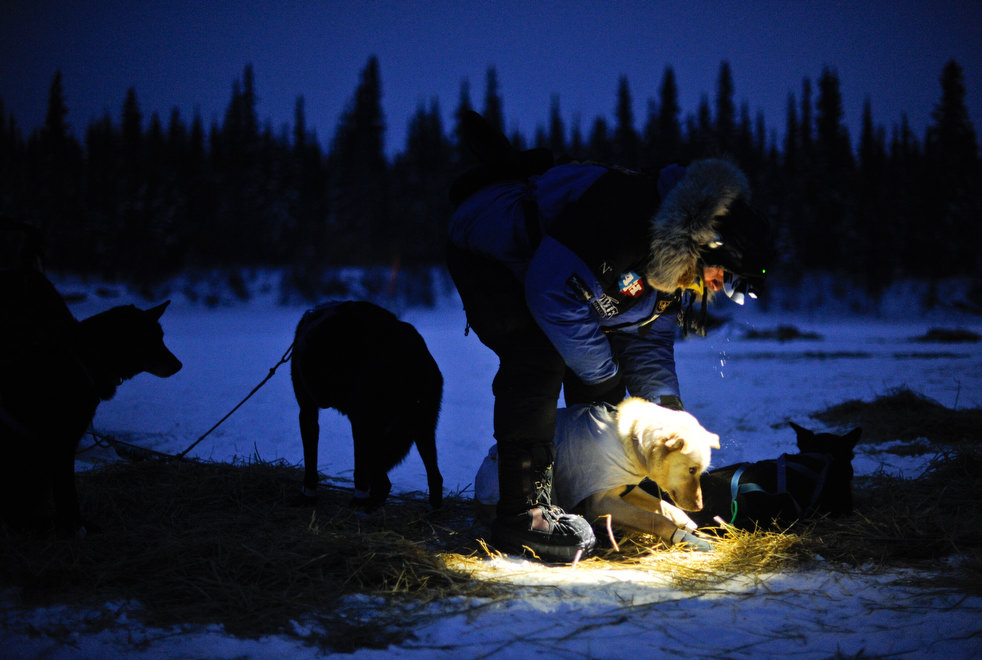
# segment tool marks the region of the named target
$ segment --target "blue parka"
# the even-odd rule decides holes
[[[524,285],[528,310],[573,372],[587,385],[599,385],[620,376],[630,395],[657,402],[664,395],[680,396],[674,358],[679,292],[657,291],[646,282],[643,269],[649,259],[650,226],[661,201],[685,174],[685,168],[673,165],[654,177],[591,164],[573,163],[557,166],[527,180],[511,180],[491,183],[461,203],[450,222],[450,240],[458,247],[502,262]]]

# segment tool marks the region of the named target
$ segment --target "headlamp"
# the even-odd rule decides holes
[[[754,300],[758,297],[757,287],[749,280],[736,275],[728,271],[724,271],[723,292],[736,304],[743,305],[747,296]]]

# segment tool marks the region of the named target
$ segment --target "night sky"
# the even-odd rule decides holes
[[[816,82],[826,64],[840,77],[846,123],[854,140],[858,138],[863,101],[870,99],[875,122],[891,130],[905,112],[920,138],[940,97],[939,75],[951,57],[964,67],[969,115],[982,134],[982,2],[971,0],[944,2],[893,0],[886,2],[656,2],[595,0],[577,2],[361,1],[285,2],[4,0],[0,5],[0,98],[26,134],[42,123],[52,75],[60,68],[72,127],[78,134],[108,110],[117,123],[127,89],[134,86],[145,121],[156,111],[165,124],[175,106],[188,123],[198,110],[207,126],[223,117],[235,79],[241,79],[246,64],[253,64],[259,118],[277,130],[292,122],[296,97],[304,95],[308,125],[326,146],[371,54],[379,58],[389,154],[403,149],[406,123],[418,105],[438,98],[449,131],[462,80],[469,79],[473,106],[482,108],[487,67],[496,66],[507,127],[531,138],[538,125],[546,125],[551,97],[556,94],[568,129],[577,117],[584,136],[598,114],[613,120],[618,79],[625,74],[634,100],[635,128],[642,129],[648,100],[656,97],[667,64],[675,69],[683,115],[695,112],[701,96],[714,100],[720,62],[730,61],[738,106],[747,101],[753,116],[763,111],[768,128],[783,134],[788,95],[793,92],[800,103],[803,78]]]

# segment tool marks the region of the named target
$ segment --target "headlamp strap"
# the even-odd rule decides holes
[[[682,337],[687,337],[689,333],[691,324],[691,312],[694,296],[691,291],[685,291],[683,294],[683,302],[679,312],[678,322],[682,332]]]
[[[704,283],[702,291],[701,306],[698,327],[695,332],[701,336],[706,336],[706,329],[708,313],[707,299],[708,289]]]
[[[685,337],[692,331],[699,336],[706,336],[706,324],[708,316],[708,308],[707,304],[708,292],[708,288],[703,284],[701,288],[701,310],[700,308],[698,319],[693,319],[693,314],[692,307],[696,297],[695,291],[699,290],[687,289],[683,294],[684,302],[679,314],[679,324],[682,330],[682,336]]]

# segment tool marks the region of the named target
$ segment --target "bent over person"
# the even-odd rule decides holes
[[[595,539],[590,523],[551,504],[553,441],[558,396],[562,388],[566,404],[621,401],[627,393],[673,409],[683,409],[674,360],[674,338],[677,324],[701,333],[708,296],[722,289],[738,302],[762,280],[771,249],[767,224],[750,210],[747,178],[733,163],[715,159],[696,161],[688,167],[672,166],[653,176],[595,164],[575,163],[553,165],[551,155],[543,150],[517,151],[476,112],[463,116],[463,138],[482,163],[456,181],[450,195],[456,207],[449,226],[448,267],[463,302],[469,326],[501,360],[494,382],[494,433],[497,445],[500,496],[491,530],[492,545],[505,552],[522,553],[527,547],[545,562],[568,562],[593,550]],[[692,310],[693,299],[701,298],[701,315]]]

